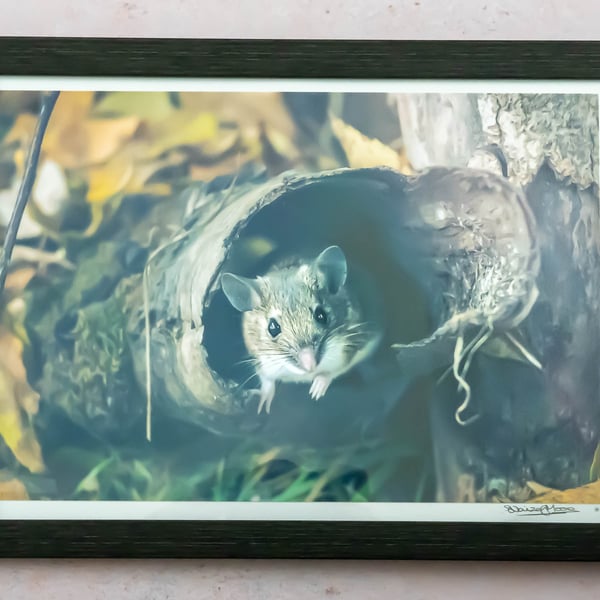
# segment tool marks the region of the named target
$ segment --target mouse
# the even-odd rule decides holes
[[[362,299],[359,290],[360,277],[356,269],[350,274],[345,254],[339,246],[333,245],[325,248],[315,257],[309,259],[292,256],[275,263],[262,275],[250,278],[226,272],[220,277],[221,289],[232,306],[242,313],[242,334],[245,346],[260,382],[258,413],[265,409],[266,413],[270,412],[278,382],[310,384],[309,396],[316,401],[325,395],[333,381],[373,355],[382,340],[382,328],[376,304]],[[367,286],[366,297],[373,294],[373,285]]]

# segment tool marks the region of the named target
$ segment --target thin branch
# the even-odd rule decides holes
[[[19,227],[35,181],[42,142],[52,112],[58,98],[59,91],[43,93],[38,121],[25,165],[24,175],[18,193],[14,208],[9,221],[0,259],[0,292],[4,289],[9,265],[17,238]]]

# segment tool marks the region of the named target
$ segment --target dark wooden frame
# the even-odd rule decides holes
[[[240,40],[36,38],[0,38],[0,75],[114,76],[177,77],[254,77],[284,78],[433,79],[535,79],[600,80],[600,42],[516,42],[430,41]]]
[[[202,77],[409,79],[488,79],[600,80],[600,42],[308,41],[281,41],[40,38],[1,38],[0,43],[0,75]],[[555,560],[600,560],[600,524],[515,523],[260,521],[104,521],[0,520],[0,557],[154,557],[353,558]]]
[[[0,558],[277,558],[350,559],[511,560],[600,561],[599,525],[585,524],[513,523],[326,522],[272,521],[0,521]]]

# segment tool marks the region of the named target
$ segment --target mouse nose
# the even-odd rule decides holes
[[[298,353],[298,361],[300,365],[303,369],[307,371],[311,371],[316,368],[317,363],[315,353],[313,348],[307,347],[303,347]]]

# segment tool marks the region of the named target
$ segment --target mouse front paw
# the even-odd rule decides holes
[[[257,414],[260,414],[264,409],[267,414],[271,413],[270,412],[271,405],[275,395],[275,384],[272,382],[264,379],[261,383],[261,390],[253,390],[254,395],[258,396],[259,400]]]
[[[332,380],[329,376],[320,374],[316,376],[312,382],[309,393],[312,399],[318,400],[324,396],[328,389],[332,381]]]

